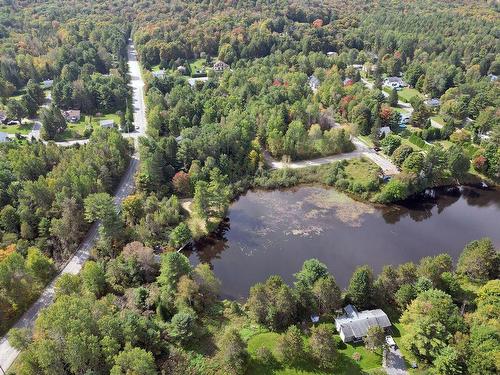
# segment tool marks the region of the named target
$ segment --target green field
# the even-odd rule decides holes
[[[4,124],[0,125],[0,132],[2,132],[10,134],[20,134],[25,135],[29,134],[33,126],[33,122],[25,122],[20,125],[13,125],[9,126]]]
[[[442,116],[438,115],[437,116],[433,116],[430,118],[439,124],[443,126],[446,124]]]
[[[398,92],[398,96],[400,100],[404,102],[408,102],[415,96],[423,97],[423,96],[418,90],[411,88],[406,87],[399,91]]]
[[[351,180],[364,184],[366,184],[374,180],[377,180],[380,172],[380,168],[373,162],[366,158],[361,158],[357,159],[353,159],[349,161],[345,168],[346,173]]]

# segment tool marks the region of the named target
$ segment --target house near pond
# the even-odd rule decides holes
[[[384,330],[388,330],[391,326],[390,320],[385,313],[380,309],[360,311],[360,312],[352,305],[347,305],[344,309],[345,315],[335,319],[335,325],[343,342],[357,342],[362,341],[367,334],[369,328],[376,326],[383,328]]]

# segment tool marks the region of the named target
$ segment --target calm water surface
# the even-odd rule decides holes
[[[284,191],[251,191],[238,199],[230,208],[227,221],[216,234],[205,240],[196,244],[188,254],[192,263],[207,262],[211,264],[217,276],[222,282],[222,295],[226,298],[241,298],[247,296],[249,287],[273,274],[279,274],[288,282],[293,282],[293,274],[299,270],[303,262],[310,258],[317,258],[326,264],[341,286],[345,287],[354,269],[360,265],[369,264],[377,274],[383,265],[417,261],[424,256],[447,252],[456,259],[467,242],[486,236],[491,237],[496,246],[500,247],[500,191],[469,188],[437,190],[401,205],[386,207],[379,207],[355,201],[332,189],[306,186]]]

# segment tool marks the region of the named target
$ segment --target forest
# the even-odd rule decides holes
[[[69,125],[60,111],[80,110],[83,116],[118,115],[121,129],[89,129],[87,144],[68,148],[21,138],[0,144],[0,332],[4,332],[31,304],[75,250],[93,221],[100,221],[100,238],[79,275],[65,275],[57,280],[55,302],[39,315],[32,330],[10,330],[9,343],[22,352],[10,374],[243,374],[311,372],[349,374],[380,372],[383,343],[380,332],[372,332],[364,345],[350,346],[341,343],[332,323],[340,308],[351,302],[360,309],[384,308],[398,331],[397,344],[421,369],[414,373],[448,375],[498,373],[500,291],[498,281],[499,255],[491,239],[481,239],[467,244],[457,263],[447,254],[424,258],[417,264],[387,265],[377,276],[368,265],[357,268],[347,288],[341,289],[324,264],[314,259],[306,261],[290,286],[279,276],[271,276],[251,288],[246,301],[220,300],[220,283],[207,263],[193,266],[185,256],[174,251],[218,228],[233,198],[250,188],[288,187],[301,183],[323,183],[361,199],[381,203],[397,202],[433,186],[485,181],[493,185],[500,181],[500,87],[495,77],[500,74],[498,31],[500,5],[493,1],[303,1],[119,0],[102,2],[9,0],[0,4],[0,110],[13,120],[41,120],[44,140],[60,140]],[[127,64],[127,44],[129,36],[136,47],[145,83],[148,134],[138,140],[141,161],[134,194],[127,197],[118,211],[111,197],[134,152],[119,132],[134,130]],[[399,173],[388,182],[376,165],[362,183],[347,174],[348,160],[302,171],[267,169],[268,160],[291,162],[354,152],[358,138],[395,165]],[[389,90],[384,81],[396,76],[408,84],[403,90]],[[311,314],[320,314],[319,324],[309,323]],[[426,104],[430,98],[440,103],[437,109]],[[403,115],[410,117],[402,128]],[[49,79],[51,88],[41,87]]]

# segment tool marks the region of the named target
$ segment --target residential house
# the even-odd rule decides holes
[[[436,108],[434,107],[439,107],[441,103],[440,99],[434,98],[430,99],[428,99],[424,101],[424,103],[426,106]]]
[[[80,110],[70,109],[71,110],[66,110],[62,111],[62,114],[66,121],[70,122],[75,123],[79,121],[81,117],[81,113]]]
[[[185,75],[187,71],[187,68],[186,67],[181,65],[182,66],[178,66],[177,69],[177,70],[180,74]]]
[[[388,87],[393,88],[400,89],[408,85],[399,77],[389,77],[384,81],[384,85]]]
[[[53,80],[45,80],[41,82],[41,85],[42,89],[48,89],[52,87],[53,85]]]
[[[371,310],[367,310],[359,312],[353,305],[349,305],[344,308],[345,314],[340,317],[335,319],[335,324],[337,331],[338,331],[343,342],[357,342],[362,341],[367,334],[369,328],[376,326],[383,328],[384,330],[388,330],[392,326],[386,314],[381,309]]]
[[[164,69],[160,69],[162,70],[154,71],[152,72],[153,76],[159,79],[162,79],[165,75],[165,71]]]
[[[105,120],[101,120],[100,122],[100,126],[103,128],[113,128],[114,126],[114,120],[112,119],[107,119]]]
[[[365,63],[363,66],[362,70],[363,72],[368,74],[372,74],[378,69],[378,65],[376,64]]]
[[[338,53],[333,51],[329,51],[328,53],[327,51],[327,56],[333,58],[338,56]]]
[[[308,80],[308,83],[312,91],[315,92],[317,91],[320,85],[320,81],[319,80],[316,76],[312,75],[311,75]]]
[[[229,65],[224,62],[219,60],[220,61],[215,62],[213,66],[213,70],[216,72],[222,72],[227,69],[229,69]]]
[[[363,65],[361,64],[353,64],[349,66],[357,70],[361,70],[363,69]]]

